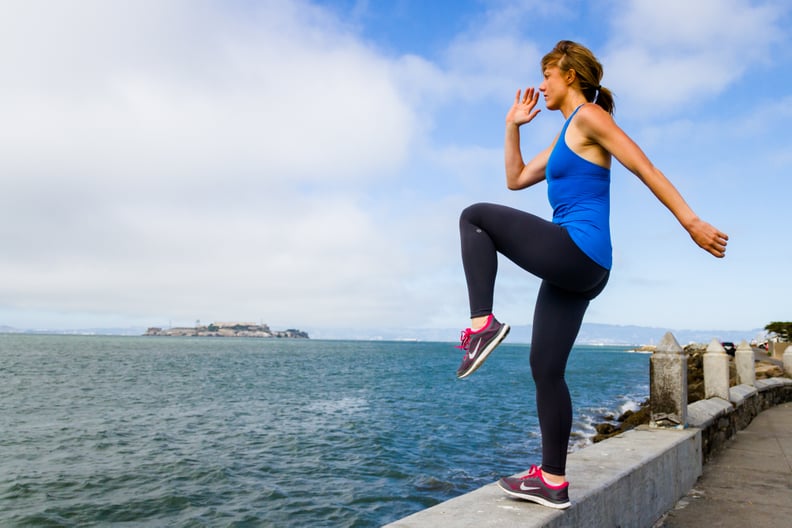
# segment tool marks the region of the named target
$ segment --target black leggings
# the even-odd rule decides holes
[[[535,307],[530,355],[530,363],[536,387],[537,412],[542,436],[542,469],[552,474],[564,475],[572,421],[572,403],[564,377],[566,364],[590,300],[594,298],[605,288],[610,272],[593,261],[579,249],[564,228],[531,214],[501,205],[481,203],[466,208],[460,216],[460,232],[463,264],[468,288],[471,318],[492,314],[494,288],[498,265],[497,256],[498,251],[523,269],[542,279]]]

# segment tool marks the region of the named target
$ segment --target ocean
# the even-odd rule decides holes
[[[4,334],[0,336],[0,527],[166,526],[189,527],[377,527],[540,463],[540,444],[527,345],[505,343],[467,381],[454,378],[462,353],[450,343],[306,340],[293,339],[66,336]],[[595,422],[637,406],[649,396],[648,355],[629,352],[627,347],[578,347],[573,350],[567,373],[575,410],[572,451],[589,443]]]

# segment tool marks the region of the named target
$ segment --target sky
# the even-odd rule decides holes
[[[590,306],[585,322],[690,329],[752,329],[792,317],[789,293],[792,150],[792,5],[784,0],[553,1],[295,0],[78,0],[66,2],[0,1],[0,324],[24,329],[180,325],[226,321],[264,322],[276,329],[463,328],[468,325],[467,297],[459,250],[458,215],[465,206],[480,201],[503,203],[550,219],[545,183],[518,192],[506,190],[503,163],[504,118],[517,89],[541,83],[540,58],[563,38],[591,47],[605,67],[602,83],[616,94],[615,119],[677,187],[699,216],[730,235],[726,259],[716,259],[697,247],[674,218],[636,177],[615,163],[611,187],[614,266],[608,287]],[[503,258],[496,288],[495,315],[513,325],[530,324],[539,281]],[[544,111],[521,131],[525,160],[549,145],[564,122],[559,112]]]

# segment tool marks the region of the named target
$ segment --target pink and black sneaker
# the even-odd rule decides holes
[[[457,371],[457,377],[463,379],[471,374],[480,367],[490,354],[503,340],[509,332],[510,328],[508,324],[503,324],[497,321],[494,316],[490,314],[486,325],[481,329],[474,332],[469,328],[463,331],[461,335],[461,344],[456,347],[465,351],[462,362]]]
[[[527,475],[520,477],[506,477],[499,480],[498,485],[509,495],[517,498],[534,502],[551,508],[560,509],[566,509],[571,505],[568,494],[568,482],[558,486],[547,483],[543,477],[540,468],[534,465],[532,466]]]

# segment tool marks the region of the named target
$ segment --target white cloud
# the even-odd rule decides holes
[[[656,115],[685,109],[724,91],[757,63],[767,64],[772,58],[772,47],[782,41],[783,33],[779,27],[782,11],[771,5],[757,6],[745,0],[720,0],[649,2],[635,0],[620,8],[612,24],[612,37],[602,58],[606,68],[603,84],[613,89],[631,114]]]
[[[507,105],[510,97],[518,87],[523,87],[527,79],[539,79],[539,63],[543,52],[526,32],[526,23],[536,24],[535,17],[559,16],[565,12],[565,8],[557,2],[551,3],[530,1],[521,3],[493,1],[485,3],[484,11],[474,19],[469,19],[467,29],[455,36],[440,53],[436,63],[415,55],[405,55],[398,60],[398,70],[403,92],[411,95],[411,100],[417,103],[430,104],[434,110],[447,106],[460,111],[469,111],[469,104],[504,100]]]
[[[240,3],[230,6],[238,12],[221,11],[223,4],[207,2],[83,2],[68,3],[29,2],[3,6],[0,27],[0,80],[8,92],[0,99],[1,181],[0,232],[7,248],[0,260],[0,273],[15,280],[4,282],[0,294],[6,308],[161,315],[174,318],[271,316],[297,325],[310,311],[313,323],[354,316],[371,321],[379,313],[373,299],[393,297],[394,275],[403,269],[399,248],[389,244],[380,231],[384,224],[360,198],[363,188],[381,178],[392,178],[405,159],[418,122],[395,82],[393,66],[354,40],[326,12],[293,2]]]
[[[504,99],[504,94],[510,94],[526,82],[526,72],[536,73],[532,77],[538,77],[539,64],[541,56],[537,47],[519,38],[519,36],[499,33],[482,33],[455,41],[449,49],[448,56],[449,73],[453,78],[453,96],[458,100]]]
[[[388,64],[334,28],[311,27],[316,21],[299,19],[292,9],[276,10],[291,3],[270,3],[250,21],[228,20],[215,26],[208,22],[215,14],[191,9],[192,3],[142,4],[150,10],[116,12],[117,3],[99,3],[93,19],[84,20],[79,11],[56,14],[60,21],[53,39],[51,24],[42,25],[32,12],[23,13],[24,42],[53,41],[53,46],[30,49],[6,39],[6,47],[18,50],[16,57],[6,57],[4,84],[20,88],[2,103],[6,123],[0,136],[26,163],[32,149],[70,167],[89,156],[105,172],[127,171],[141,178],[191,180],[203,170],[222,171],[229,175],[257,169],[261,179],[295,178],[304,180],[357,179],[400,162],[412,136],[413,116],[395,87]],[[167,34],[169,18],[178,18],[187,43]],[[138,32],[129,31],[130,19],[148,21]],[[27,68],[20,77],[13,66],[25,60]],[[270,20],[263,28],[256,25],[263,20]]]

